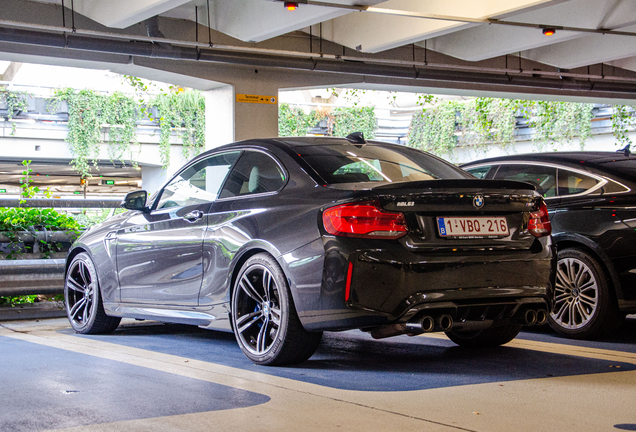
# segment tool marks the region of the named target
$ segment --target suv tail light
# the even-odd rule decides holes
[[[323,223],[326,231],[331,234],[340,236],[383,239],[397,239],[407,234],[408,230],[404,214],[400,212],[389,212],[382,209],[380,205],[379,201],[367,201],[341,205],[329,208],[323,212]]]
[[[542,203],[539,210],[530,213],[530,219],[528,225],[528,230],[533,236],[538,237],[547,236],[551,234],[552,230],[548,212],[546,204]]]

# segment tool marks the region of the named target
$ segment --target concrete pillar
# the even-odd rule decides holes
[[[231,143],[235,141],[235,120],[234,107],[235,101],[234,86],[230,85],[226,85],[215,89],[204,92],[206,107],[206,150],[212,149],[225,144]]]
[[[143,165],[141,170],[142,184],[142,188],[147,191],[149,196],[160,188],[167,179],[166,174],[162,166],[157,166]]]
[[[278,137],[278,86],[255,79],[253,80],[238,80],[232,85],[228,85],[204,92],[206,99],[206,149],[211,149],[224,144],[247,139]],[[275,99],[276,103],[260,103],[238,102],[236,97],[241,94],[267,96]]]
[[[278,136],[278,86],[275,82],[258,79],[258,75],[256,72],[253,80],[243,80],[235,84],[235,88],[236,94],[242,94],[274,97],[277,103],[271,104],[240,102],[235,102],[235,137],[237,141],[254,138],[270,138]]]

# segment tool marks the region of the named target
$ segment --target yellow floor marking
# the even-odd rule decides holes
[[[585,347],[548,342],[533,341],[521,339],[515,339],[504,346],[549,353],[575,356],[603,360],[622,362],[636,364],[636,353],[611,350],[597,348]],[[427,333],[419,336],[435,339],[449,339],[442,333]]]

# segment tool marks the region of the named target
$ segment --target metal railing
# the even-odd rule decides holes
[[[54,258],[52,259],[32,259],[0,260],[0,296],[15,296],[39,294],[63,294],[65,262],[65,258]],[[37,198],[27,199],[21,204],[19,199],[2,198],[0,202],[0,207],[20,207],[63,208],[118,208],[121,202],[120,198],[90,199],[43,199]],[[61,242],[72,240],[68,233],[55,231],[25,231],[17,233],[16,237],[19,242],[33,242],[37,244],[38,240]],[[7,236],[0,233],[0,242],[7,242],[12,240]]]

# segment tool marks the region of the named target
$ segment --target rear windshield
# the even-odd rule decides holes
[[[330,145],[328,146],[314,146],[302,148],[302,157],[328,184],[371,182],[384,183],[444,179],[452,179],[473,178],[469,174],[440,159],[408,147],[385,147],[374,145],[357,146],[353,145]]]

